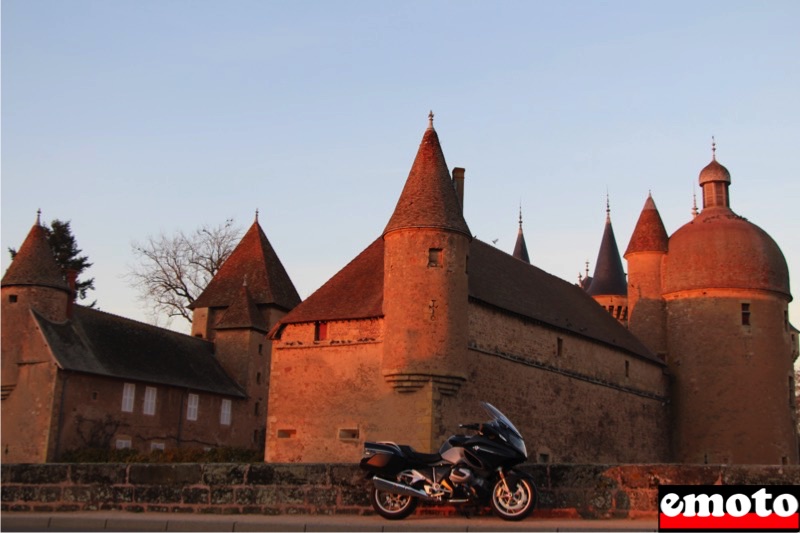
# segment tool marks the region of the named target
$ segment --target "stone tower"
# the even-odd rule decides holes
[[[649,194],[635,227],[624,256],[628,264],[628,307],[629,311],[628,322],[629,329],[654,353],[662,359],[666,358],[666,309],[662,294],[661,279],[662,265],[668,249],[668,236],[665,228],[652,196]]]
[[[462,207],[442,151],[431,114],[416,157],[396,207],[383,233],[384,247],[384,273],[383,308],[385,320],[384,350],[382,372],[384,378],[402,398],[397,398],[397,408],[410,410],[429,423],[409,426],[411,440],[424,448],[438,447],[440,410],[434,406],[442,397],[454,394],[465,379],[464,364],[467,349],[468,255],[471,236],[462,213]]]
[[[3,323],[1,344],[2,374],[2,436],[14,436],[15,441],[10,454],[8,444],[4,448],[4,461],[42,462],[52,459],[55,443],[50,439],[55,422],[51,408],[61,390],[56,380],[57,367],[41,357],[40,348],[44,343],[35,318],[37,314],[53,322],[62,323],[68,320],[68,307],[72,301],[71,292],[55,259],[47,239],[47,234],[38,217],[0,283],[2,299],[1,310]],[[26,413],[24,418],[5,415],[14,411]]]
[[[586,292],[591,296],[613,316],[623,324],[627,324],[628,314],[627,283],[613,229],[610,216],[610,207],[607,200],[605,227],[592,279]]]
[[[675,461],[687,463],[797,464],[798,454],[795,427],[791,332],[788,316],[788,304],[791,299],[787,264],[781,250],[768,234],[731,210],[729,200],[730,172],[714,158],[698,175],[703,194],[703,212],[670,236],[663,272],[663,291],[666,308],[668,367],[674,378],[672,397]]]

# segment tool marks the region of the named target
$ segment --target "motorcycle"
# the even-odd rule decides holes
[[[402,519],[413,513],[419,501],[443,505],[464,504],[490,505],[494,513],[503,519],[515,521],[524,519],[533,511],[537,500],[536,488],[532,476],[512,468],[528,458],[523,436],[503,413],[487,402],[480,403],[492,419],[486,423],[460,424],[460,428],[476,431],[475,435],[453,435],[444,442],[436,454],[420,453],[409,446],[388,442],[365,442],[360,466],[371,480],[370,503],[377,513],[387,519]]]

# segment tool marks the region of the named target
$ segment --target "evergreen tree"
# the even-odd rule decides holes
[[[76,288],[76,298],[82,300],[86,299],[88,291],[94,290],[94,278],[81,280],[82,273],[92,266],[87,256],[81,254],[82,250],[78,248],[76,240],[71,230],[70,221],[62,221],[54,218],[49,227],[44,225],[47,238],[57,263],[65,273],[69,269],[77,271]],[[12,261],[15,257],[18,251],[13,248],[8,248]],[[94,307],[96,300],[88,306]]]

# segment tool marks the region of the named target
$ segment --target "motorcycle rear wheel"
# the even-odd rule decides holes
[[[522,520],[531,514],[536,504],[536,493],[533,484],[527,479],[511,476],[507,476],[505,480],[501,479],[497,480],[492,491],[491,504],[494,513],[504,520],[515,521]]]
[[[372,486],[370,493],[370,501],[372,506],[378,514],[387,519],[394,520],[404,519],[414,512],[417,505],[417,499],[411,496],[395,494],[381,490]]]

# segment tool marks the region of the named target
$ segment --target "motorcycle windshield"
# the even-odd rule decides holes
[[[511,444],[519,450],[523,455],[527,457],[527,452],[523,438],[520,432],[506,416],[502,412],[492,405],[487,402],[481,402],[483,407],[491,417],[499,426],[508,430]]]

